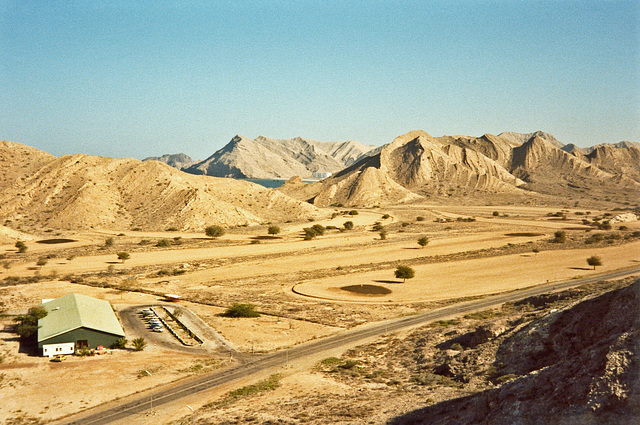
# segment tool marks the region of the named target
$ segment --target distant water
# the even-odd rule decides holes
[[[279,187],[283,185],[285,181],[284,179],[242,179],[244,180],[252,182],[263,186],[269,188],[275,188]]]

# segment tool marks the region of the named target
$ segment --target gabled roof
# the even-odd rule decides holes
[[[38,342],[42,341],[81,327],[119,336],[124,336],[123,330],[108,301],[98,299],[83,295],[73,293],[44,303],[41,306],[46,309],[49,314],[38,321]]]

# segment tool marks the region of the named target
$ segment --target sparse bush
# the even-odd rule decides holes
[[[429,242],[429,238],[425,236],[420,238],[419,238],[417,242],[421,247],[423,247],[427,246]]]
[[[226,317],[237,318],[246,318],[259,317],[260,313],[255,310],[255,306],[251,304],[235,303],[225,311],[222,316]]]
[[[19,253],[23,253],[27,251],[28,247],[26,245],[23,241],[17,241],[15,244],[15,246],[18,250]]]
[[[48,262],[46,258],[39,258],[36,263],[37,266],[41,267],[47,264],[47,262]]]
[[[351,210],[347,213],[350,215],[357,215],[360,213],[356,210]]]
[[[156,243],[156,247],[167,247],[171,246],[171,242],[167,239],[161,239]]]
[[[586,259],[588,265],[592,266],[594,270],[595,270],[597,266],[601,266],[602,264],[600,257],[594,255]]]
[[[165,230],[168,232],[173,232],[178,231],[178,228],[176,227],[170,227]]]
[[[425,221],[425,217],[421,216],[417,216],[416,219],[416,221],[420,222]]]
[[[499,212],[497,211],[493,211],[493,214],[492,212],[493,217],[497,217],[499,216]]]
[[[554,234],[554,239],[551,241],[554,243],[565,243],[566,241],[566,232],[564,231],[556,231]]]
[[[282,230],[278,227],[280,226],[273,225],[268,227],[268,234],[271,235],[276,235],[280,233],[281,231]]]
[[[108,248],[109,247],[113,246],[114,242],[114,239],[111,237],[110,237],[105,240],[104,246]]]
[[[382,219],[386,219],[385,220],[391,217],[390,216],[389,214],[384,214],[382,217]]]
[[[415,275],[415,271],[410,267],[401,265],[396,268],[395,273],[395,277],[399,279],[403,279],[403,284],[408,279],[413,278]]]
[[[214,239],[224,235],[225,231],[223,227],[216,225],[211,225],[213,226],[208,226],[205,230],[205,234],[209,237],[214,238]]]
[[[315,231],[316,235],[322,236],[325,232],[325,227],[319,224],[316,224],[312,226],[312,229]]]
[[[346,230],[352,230],[354,226],[354,223],[351,221],[346,221],[343,225]]]
[[[123,264],[127,259],[131,258],[130,257],[130,254],[127,252],[118,252],[117,255],[118,259],[122,261]]]
[[[372,227],[373,232],[374,231],[378,231],[382,230],[383,227],[381,223],[379,222],[375,222]]]
[[[387,236],[388,233],[386,229],[382,228],[379,232],[380,239],[382,240],[386,240]]]

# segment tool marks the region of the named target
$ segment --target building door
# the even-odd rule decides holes
[[[87,348],[88,346],[88,340],[78,340],[76,343],[76,348],[78,349]]]

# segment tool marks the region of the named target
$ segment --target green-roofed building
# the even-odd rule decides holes
[[[73,293],[44,303],[41,305],[49,314],[38,321],[38,348],[43,350],[43,355],[48,356],[73,353],[76,349],[85,348],[95,348],[99,346],[109,347],[118,339],[125,336],[123,330],[109,302],[83,295]]]

